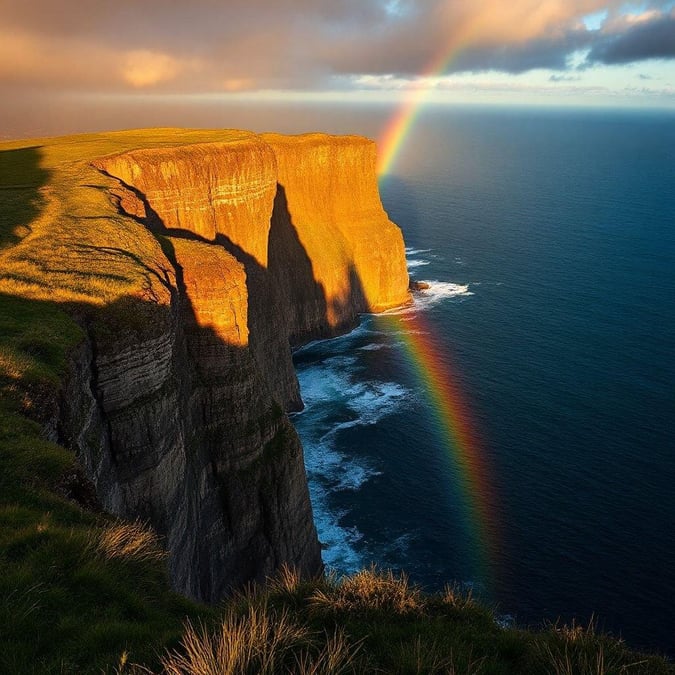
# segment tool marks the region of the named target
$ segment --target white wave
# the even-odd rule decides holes
[[[370,382],[357,383],[353,385],[348,398],[348,406],[359,415],[352,426],[361,425],[372,425],[394,412],[410,392],[406,387],[394,382],[368,381]]]
[[[340,524],[349,513],[335,508],[330,503],[330,496],[339,491],[356,491],[369,480],[381,472],[365,460],[349,457],[334,448],[333,438],[324,438],[316,443],[305,442],[305,461],[315,524],[319,538],[322,544],[322,558],[326,565],[347,573],[356,571],[363,566],[364,561],[358,545],[363,536],[358,529]]]
[[[326,498],[327,493],[314,483],[310,482],[310,498],[312,502],[315,525],[322,547],[322,559],[326,566],[348,573],[354,572],[363,567],[363,559],[356,547],[363,536],[357,528],[340,525],[340,520],[346,514],[336,510],[332,510],[328,507]]]
[[[354,368],[357,358],[341,355],[329,358],[317,364],[303,369],[299,376],[301,393],[306,409],[323,402],[330,402],[342,399],[345,391],[349,386],[349,371]]]
[[[369,343],[371,344],[364,345],[358,348],[360,352],[361,351],[377,351],[384,348],[388,348],[388,345],[384,343]]]
[[[412,269],[424,266],[429,265],[431,261],[422,259],[407,259],[407,265],[408,269]]]
[[[428,253],[432,251],[432,249],[417,249],[413,247],[406,247],[405,252],[407,256],[411,256],[418,255],[424,253]]]
[[[399,383],[374,380],[358,381],[358,358],[343,353],[329,356],[312,365],[303,366],[298,372],[302,395],[306,405],[305,412],[294,419],[303,442],[306,467],[317,532],[323,545],[322,556],[325,564],[342,572],[352,572],[361,568],[367,561],[361,534],[357,529],[342,524],[350,513],[335,508],[331,496],[341,492],[355,492],[361,489],[366,483],[383,472],[374,460],[352,453],[345,453],[338,449],[338,434],[352,428],[375,424],[401,406],[404,400],[411,392]],[[366,350],[375,350],[387,345],[376,343],[367,343],[362,347]],[[345,342],[344,349],[351,349],[351,345]]]
[[[429,285],[429,288],[415,292],[415,304],[427,308],[447,299],[474,295],[469,289],[469,284],[456,284],[456,283],[435,280],[423,282]]]
[[[459,284],[435,280],[421,281],[419,282],[428,284],[429,288],[413,291],[414,304],[386,311],[385,314],[398,315],[404,317],[432,307],[446,300],[461,297],[472,296],[473,292],[469,290],[470,284]]]
[[[325,438],[315,444],[309,444],[305,450],[306,458],[306,468],[309,476],[331,491],[356,491],[372,478],[382,473],[376,466],[362,458],[351,458],[335,449],[332,441],[326,442]]]
[[[382,474],[384,467],[367,453],[346,447],[344,442],[354,430],[376,424],[401,408],[414,393],[396,382],[373,379],[363,380],[365,359],[359,353],[392,347],[391,331],[376,330],[371,319],[365,318],[361,327],[349,336],[303,349],[305,356],[298,372],[302,395],[306,406],[303,414],[293,418],[303,442],[305,461],[316,527],[322,546],[322,557],[325,565],[342,573],[354,572],[367,564],[372,552],[359,529],[351,525],[354,519],[348,496],[362,490],[366,484]],[[392,536],[391,547],[392,559],[409,545],[406,538]],[[381,335],[386,335],[388,339],[382,342]]]

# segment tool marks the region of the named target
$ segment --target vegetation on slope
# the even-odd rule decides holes
[[[60,672],[99,672],[114,667],[128,648],[139,661],[158,665],[158,653],[178,640],[186,616],[207,620],[212,613],[170,592],[164,562],[138,552],[139,531],[133,529],[119,540],[120,528],[110,517],[96,511],[95,499],[71,452],[45,440],[45,430],[53,421],[69,353],[84,338],[79,323],[97,320],[103,312],[117,312],[121,316],[106,316],[105,325],[134,323],[139,303],[124,303],[125,298],[142,297],[162,249],[154,237],[118,213],[106,190],[111,183],[88,164],[92,158],[130,148],[222,140],[227,132],[151,130],[0,143],[0,673]]]
[[[456,588],[448,587],[443,594],[427,595],[408,583],[406,577],[369,569],[339,580],[334,577],[306,582],[286,568],[263,589],[254,589],[231,602],[214,632],[189,624],[179,649],[170,652],[161,659],[166,672],[178,674],[199,673],[433,673],[468,674],[553,673],[581,675],[607,673],[662,673],[673,672],[662,659],[635,654],[618,641],[595,633],[592,627],[553,627],[537,632],[499,626],[493,613]]]
[[[98,510],[96,499],[70,451],[45,439],[71,352],[83,338],[80,324],[113,307],[122,323],[138,320],[120,299],[143,295],[157,270],[159,245],[154,237],[118,214],[106,191],[111,183],[87,164],[94,157],[131,148],[222,140],[223,131],[148,130],[0,144],[0,673],[168,672],[173,673],[336,673],[340,672],[461,673],[668,673],[674,669],[661,658],[636,655],[614,640],[577,628],[553,628],[537,633],[499,626],[492,612],[451,589],[439,596],[426,596],[402,578],[367,570],[345,580],[325,579],[302,583],[287,569],[265,589],[255,589],[216,608],[195,605],[170,591],[160,542],[140,523],[120,523]],[[99,255],[105,247],[105,266]]]

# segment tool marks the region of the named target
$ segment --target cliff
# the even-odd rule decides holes
[[[377,187],[375,143],[361,137],[338,137],[319,134],[288,136],[268,134],[228,142],[134,151],[95,161],[95,165],[130,189],[121,195],[120,207],[157,232],[189,236],[222,246],[244,264],[248,280],[252,349],[271,386],[286,409],[298,409],[300,400],[290,358],[279,358],[288,352],[288,342],[294,347],[316,337],[330,337],[355,327],[359,313],[383,310],[404,304],[409,298],[403,238],[399,228],[390,221],[382,208]]]
[[[264,133],[263,138],[273,149],[277,160],[279,185],[272,220],[273,226],[270,238],[270,265],[277,285],[285,290],[291,344],[298,344],[315,337],[329,337],[354,326],[358,313],[380,311],[403,304],[409,300],[404,244],[400,229],[389,220],[381,205],[377,184],[375,143],[362,137],[331,137],[320,134],[308,134],[296,137]]]
[[[169,592],[166,548],[171,586],[186,595],[211,601],[288,563],[307,577],[321,568],[299,442],[279,402],[298,403],[288,344],[348,329],[360,309],[378,309],[407,299],[401,236],[380,208],[374,177],[372,144],[361,139],[313,135],[292,139],[239,132],[170,129],[111,133],[0,144],[0,673],[194,671],[229,654],[234,672],[257,672],[273,663],[280,671],[429,672],[441,670],[539,673],[596,671],[600,662],[637,673],[673,673],[673,662],[630,651],[624,643],[575,625],[530,632],[510,626],[452,586],[431,598],[402,578],[366,570],[338,581],[329,577],[308,581],[290,572],[258,594],[209,607]],[[101,509],[153,526],[119,521]]]
[[[14,227],[8,246],[0,251],[0,293],[68,313],[85,335],[72,346],[58,381],[37,397],[30,387],[20,395],[23,412],[38,418],[50,438],[74,450],[105,511],[149,523],[165,540],[172,586],[192,598],[213,601],[252,580],[262,580],[285,563],[310,576],[321,569],[320,551],[313,523],[300,443],[284,411],[302,406],[291,358],[291,346],[353,328],[359,312],[380,310],[408,301],[408,284],[401,233],[383,212],[377,192],[374,143],[360,138],[310,135],[292,138],[237,132],[161,132],[136,132],[78,137],[68,145],[45,141],[38,152],[26,147],[27,158],[38,160],[42,185],[28,201],[24,227]]]

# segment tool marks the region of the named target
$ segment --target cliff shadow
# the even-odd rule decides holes
[[[291,347],[297,347],[311,340],[327,338],[346,332],[358,325],[358,313],[368,309],[363,288],[354,265],[349,265],[347,290],[342,298],[329,298],[323,284],[317,280],[313,263],[302,243],[289,206],[284,185],[277,184],[270,229],[268,249],[269,274],[274,288],[282,293],[288,319],[288,337]],[[327,231],[326,237],[336,236],[331,231]]]
[[[33,146],[26,148],[0,151],[0,250],[17,243],[31,232],[30,223],[39,216],[45,205],[45,200],[40,191],[48,182],[51,172],[41,167],[41,146]]]
[[[80,468],[53,469],[46,484],[47,490],[90,511],[104,510],[123,518],[148,523],[163,539],[169,554],[168,566],[174,590],[196,599],[213,603],[252,582],[262,583],[285,563],[310,577],[321,571],[320,554],[313,523],[299,439],[274,397],[270,396],[248,346],[233,344],[200,319],[182,281],[182,267],[178,268],[171,306],[128,295],[104,305],[39,300],[0,293],[0,306],[7,311],[0,324],[16,316],[11,335],[0,334],[4,358],[0,365],[0,419],[7,428],[23,428],[10,417],[17,414],[37,422],[45,437],[72,451]],[[25,486],[13,483],[0,497],[20,500],[34,488],[30,476]],[[0,477],[14,476],[13,452],[0,452]],[[8,442],[27,443],[15,431]],[[102,254],[117,256],[119,252],[103,247]],[[0,423],[0,440],[5,429]]]
[[[271,391],[288,412],[303,409],[299,389],[290,350],[312,340],[332,337],[349,331],[358,325],[360,313],[369,309],[361,281],[354,265],[350,264],[347,270],[346,288],[340,297],[329,298],[323,284],[317,280],[313,263],[302,243],[289,206],[284,186],[277,183],[268,236],[268,267],[260,264],[257,259],[223,233],[217,233],[212,241],[184,228],[167,228],[162,219],[142,191],[97,167],[99,171],[115,180],[143,205],[140,209],[123,196],[115,195],[119,211],[134,219],[160,237],[173,237],[221,246],[243,265],[246,272],[248,292],[248,324],[251,347],[266,378]],[[337,235],[329,231],[327,237]]]
[[[208,239],[185,228],[168,228],[143,192],[97,165],[97,170],[116,181],[133,195],[143,207],[139,210],[122,197],[114,194],[120,211],[148,228],[155,234],[199,241],[203,243],[220,245],[244,265],[250,283],[251,325],[260,327],[262,321],[269,321],[270,308],[275,310],[276,328],[287,332],[290,345],[295,347],[313,339],[328,338],[345,332],[358,325],[358,314],[369,310],[361,280],[353,263],[347,269],[347,288],[340,298],[328,298],[324,285],[317,279],[312,261],[301,241],[288,204],[285,187],[277,182],[268,236],[268,267],[262,266],[257,259],[223,233],[217,233],[213,239]],[[326,237],[336,236],[333,232],[327,231]]]

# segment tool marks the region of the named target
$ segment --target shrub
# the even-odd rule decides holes
[[[161,560],[166,557],[166,553],[162,548],[155,533],[147,526],[139,522],[119,522],[104,528],[98,537],[97,548],[107,559],[118,558],[140,560]]]
[[[333,612],[385,611],[396,614],[423,613],[424,603],[421,591],[409,583],[407,576],[403,573],[397,576],[391,571],[379,572],[374,566],[344,578],[337,582],[333,580],[326,584],[325,589],[317,589],[310,598],[310,605],[315,609]]]

